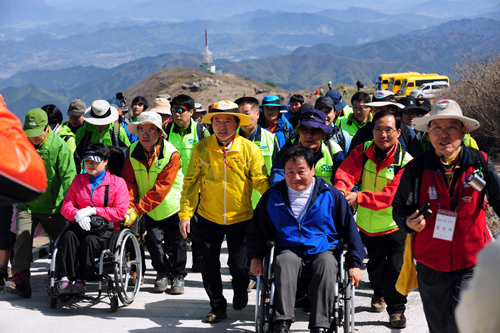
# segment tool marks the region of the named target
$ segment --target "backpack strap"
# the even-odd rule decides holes
[[[169,137],[172,127],[174,123],[173,121],[169,123],[168,123],[166,128],[165,129],[166,134],[167,136],[166,140],[169,141]]]
[[[204,137],[204,126],[202,124],[198,123],[196,123],[196,130],[198,141],[201,141]]]
[[[105,189],[104,202],[104,207],[107,207],[108,206],[109,186],[110,185],[105,185]]]

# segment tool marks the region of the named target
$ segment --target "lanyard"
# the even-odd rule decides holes
[[[454,205],[450,208],[454,209],[456,213],[458,210],[459,201],[463,194],[463,191],[465,183],[466,176],[466,172],[464,171],[463,179],[463,183],[461,191],[460,190],[460,195],[456,198],[456,202],[451,201],[451,203]],[[434,171],[432,172],[433,176],[433,180],[435,185],[437,198],[438,202],[439,209],[441,209],[441,206],[439,197],[439,193],[437,183],[435,177],[435,173]]]
[[[231,168],[233,167],[228,164],[227,163],[226,158],[227,154],[226,149],[227,146],[225,145],[224,144],[221,148],[223,154],[223,158],[224,164],[228,166],[230,168]],[[231,148],[234,141],[235,137],[234,136],[229,146],[231,146]]]

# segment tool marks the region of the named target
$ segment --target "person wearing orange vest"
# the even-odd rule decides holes
[[[366,246],[369,258],[367,268],[371,285],[374,291],[371,308],[372,312],[383,312],[386,303],[392,328],[406,328],[406,319],[404,315],[407,299],[395,289],[395,285],[402,267],[406,236],[405,230],[399,228],[392,217],[392,199],[397,190],[403,167],[412,158],[399,144],[398,138],[401,134],[400,120],[390,110],[382,110],[376,114],[373,120],[373,141],[357,146],[340,166],[336,173],[333,185],[343,193],[350,204],[355,202],[359,205],[356,220],[363,242]],[[357,182],[359,187],[359,192],[350,192]]]

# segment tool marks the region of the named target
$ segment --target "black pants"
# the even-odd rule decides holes
[[[395,287],[400,272],[402,267],[405,244],[407,234],[405,230],[399,230],[389,234],[376,236],[369,236],[360,231],[361,238],[367,249],[369,260],[367,266],[370,283],[375,295],[384,297],[389,315],[397,313],[404,313],[407,298],[398,292]]]
[[[145,223],[147,232],[145,237],[146,245],[151,257],[151,260],[154,270],[160,273],[170,273],[174,276],[186,276],[187,274],[185,269],[187,256],[186,249],[186,242],[181,233],[180,234],[179,223],[180,221],[177,213],[165,219],[158,221],[153,220],[150,216],[144,214]],[[172,259],[169,261],[166,256],[163,244],[165,236],[168,237],[168,241],[172,244],[173,250]]]
[[[12,205],[6,205],[4,206],[0,206],[0,250],[11,250],[13,246],[11,227],[13,213],[13,209]]]
[[[221,246],[225,235],[228,248],[228,252],[229,256],[228,261],[229,270],[232,277],[232,286],[234,291],[234,295],[237,296],[247,293],[247,289],[249,282],[249,269],[247,265],[246,246],[246,235],[250,220],[240,222],[230,225],[221,225],[210,221],[198,215],[198,233],[201,242],[203,259],[201,268],[204,287],[210,299],[210,304],[213,311],[224,310],[227,308],[227,302],[223,295],[223,289],[220,270],[220,256]]]
[[[427,322],[431,333],[459,333],[455,319],[455,310],[459,302],[461,291],[467,288],[469,282],[473,276],[473,268],[450,272],[437,271],[421,263],[417,263],[418,284],[421,297]]]
[[[60,245],[57,256],[56,267],[59,277],[63,277],[67,276],[71,279],[75,279],[86,280],[94,274],[94,263],[96,258],[98,258],[103,250],[109,247],[109,242],[113,231],[107,230],[102,236],[91,235],[85,236],[74,233],[72,230],[67,230],[64,234],[60,241]]]

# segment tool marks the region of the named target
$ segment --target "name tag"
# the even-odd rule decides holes
[[[454,212],[442,209],[439,209],[437,213],[436,221],[433,236],[435,238],[450,241],[452,241],[454,231],[456,222],[457,214]]]

